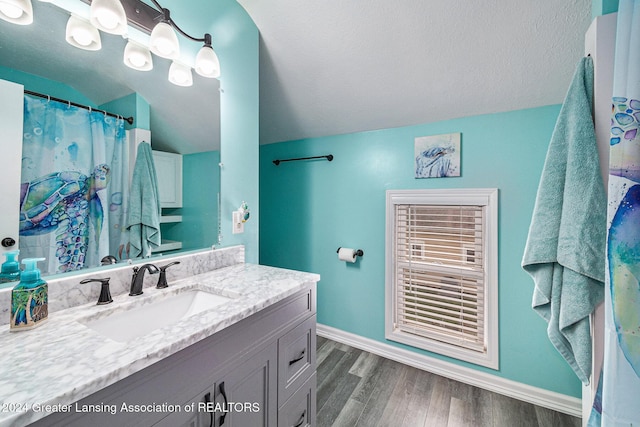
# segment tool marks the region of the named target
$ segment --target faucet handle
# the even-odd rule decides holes
[[[161,272],[165,271],[168,267],[178,264],[180,264],[180,261],[175,261],[173,262],[172,262],[160,267],[158,267],[160,271]]]
[[[101,282],[101,292],[98,300],[97,305],[102,305],[107,304],[113,302],[110,292],[109,286],[109,282],[110,278],[103,278],[99,279],[95,278],[89,278],[81,281],[80,284],[84,284],[94,282]]]
[[[156,286],[159,289],[168,287],[168,285],[166,277],[166,269],[172,266],[180,263],[179,261],[175,261],[170,263],[160,267],[159,266],[160,276]]]

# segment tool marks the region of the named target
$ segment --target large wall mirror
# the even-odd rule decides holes
[[[129,68],[123,64],[123,52],[127,42],[122,36],[100,33],[102,48],[97,51],[85,51],[72,46],[65,41],[65,29],[70,16],[68,12],[48,2],[33,1],[34,22],[30,25],[16,25],[0,20],[0,79],[23,84],[25,89],[85,104],[125,116],[132,115],[131,111],[118,111],[123,99],[135,99],[147,106],[147,113],[134,110],[133,114],[141,114],[129,128],[137,128],[142,122],[142,127],[150,130],[152,150],[178,154],[182,161],[182,204],[163,209],[162,235],[165,239],[180,243],[178,249],[174,246],[154,252],[154,256],[174,254],[178,251],[188,251],[218,245],[218,208],[220,197],[220,107],[219,80],[205,78],[193,73],[193,86],[181,87],[169,82],[167,78],[171,61],[153,55],[153,70],[144,72]],[[194,43],[180,38],[180,45]],[[47,276],[57,271],[46,271]],[[98,265],[86,265],[92,269]]]

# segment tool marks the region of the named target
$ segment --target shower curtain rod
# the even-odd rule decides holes
[[[123,119],[131,125],[134,121],[134,117],[126,117],[112,113],[102,110],[80,104],[70,101],[62,99],[39,93],[24,89],[24,93],[35,96],[67,104],[70,106],[73,105],[73,106],[86,109],[90,111],[95,111],[103,113],[108,116],[119,118]]]

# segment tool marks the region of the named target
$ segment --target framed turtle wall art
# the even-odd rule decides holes
[[[416,137],[414,142],[415,158],[415,178],[426,178],[457,177],[461,176],[461,133],[453,133],[420,137]]]

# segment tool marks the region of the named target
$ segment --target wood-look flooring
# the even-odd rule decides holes
[[[322,337],[317,337],[317,427],[335,426],[356,427],[373,427],[377,426],[402,427],[581,427],[580,419],[429,373]]]

